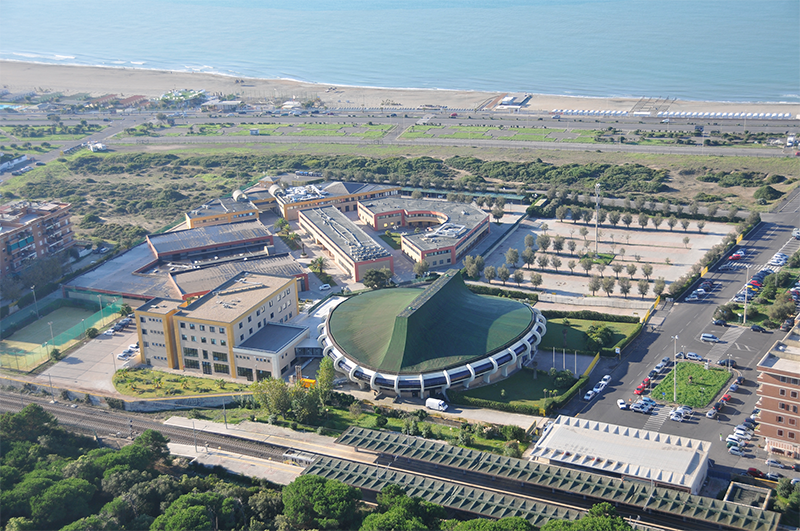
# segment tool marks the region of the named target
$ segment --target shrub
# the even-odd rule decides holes
[[[378,415],[375,419],[374,424],[375,422],[375,426],[379,429],[381,429],[387,425],[388,421],[386,417],[382,415]]]
[[[517,458],[522,458],[522,453],[520,447],[518,443],[514,441],[509,441],[504,444],[503,450],[503,454],[508,457]]]
[[[105,401],[111,409],[125,410],[125,404],[124,400],[120,399],[107,397]]]
[[[97,337],[99,334],[98,328],[91,327],[86,330],[86,335],[89,339],[93,339]]]

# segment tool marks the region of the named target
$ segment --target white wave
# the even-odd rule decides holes
[[[131,64],[138,65],[143,65],[146,63],[143,61],[131,61]]]
[[[62,60],[73,59],[77,58],[75,56],[61,55],[54,55],[54,58],[58,60]]]
[[[13,55],[30,58],[42,58],[43,56],[36,54],[25,53],[19,52],[12,52]]]

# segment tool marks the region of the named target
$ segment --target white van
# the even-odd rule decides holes
[[[448,404],[442,400],[434,398],[426,398],[426,407],[433,410],[440,411],[446,411],[448,408]]]
[[[712,334],[706,333],[702,333],[700,339],[704,342],[709,342],[716,343],[720,342],[720,339],[716,336]]]

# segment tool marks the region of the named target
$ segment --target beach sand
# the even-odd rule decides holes
[[[323,85],[276,79],[237,78],[213,74],[178,72],[139,69],[53,65],[6,61],[0,61],[0,86],[14,93],[29,91],[46,92],[60,92],[65,95],[87,93],[97,97],[114,93],[121,98],[138,95],[154,98],[174,89],[203,89],[212,94],[233,95],[248,102],[283,102],[294,98],[301,100],[318,97],[329,108],[418,108],[424,105],[438,106],[450,109],[492,108],[506,93],[420,89],[383,89],[379,88]],[[630,111],[640,100],[636,98],[595,98],[534,94],[524,112],[549,112],[555,109],[610,110]],[[678,100],[669,103],[669,111],[706,112],[788,112],[800,115],[800,104],[685,101]]]

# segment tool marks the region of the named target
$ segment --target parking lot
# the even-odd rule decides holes
[[[775,342],[787,332],[777,331],[752,331],[749,324],[738,323],[713,324],[712,316],[717,306],[731,300],[757,270],[766,265],[778,251],[789,255],[800,247],[800,242],[791,237],[791,227],[774,223],[765,223],[741,245],[751,250],[743,260],[734,260],[736,266],[714,269],[705,277],[714,281],[713,288],[693,302],[678,301],[661,305],[651,322],[656,324],[646,329],[634,342],[621,360],[604,359],[593,373],[592,386],[606,373],[612,376],[606,388],[590,401],[580,400],[589,387],[562,409],[563,414],[576,415],[594,420],[698,439],[712,442],[711,457],[717,469],[735,474],[745,473],[748,468],[755,468],[764,473],[776,472],[776,466],[766,464],[767,454],[757,429],[742,446],[742,456],[729,453],[725,440],[752,415],[757,399],[757,363]],[[664,357],[672,359],[675,352],[694,353],[714,367],[730,364],[731,380],[706,408],[697,408],[689,415],[677,420],[670,420],[672,396],[652,397],[660,402],[647,414],[619,408],[618,400],[629,406],[648,393],[672,369],[672,362],[652,380],[651,385],[640,395],[635,394],[636,388]],[[715,418],[707,418],[706,413],[726,393],[730,398]],[[732,393],[728,390],[738,375],[745,379]],[[800,477],[797,472],[787,468],[778,472],[790,477]],[[702,334],[712,334],[718,338],[717,342],[702,340]],[[777,456],[784,465],[793,465],[795,461]]]

